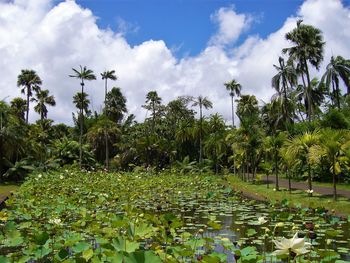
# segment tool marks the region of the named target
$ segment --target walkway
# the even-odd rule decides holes
[[[333,195],[333,189],[334,188],[330,187],[317,186],[313,184],[313,191],[322,195],[332,197]],[[291,181],[291,185],[293,190],[307,190],[308,186],[307,182],[301,182]],[[337,187],[337,196],[342,196],[347,198],[350,199],[350,190],[338,189]],[[283,188],[288,188],[288,179],[279,178],[279,186]],[[269,182],[272,186],[272,188],[274,187],[275,183],[275,177],[273,176],[269,176]],[[263,180],[263,181],[266,185],[267,182],[267,177],[266,176]]]

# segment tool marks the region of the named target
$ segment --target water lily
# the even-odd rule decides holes
[[[283,227],[284,225],[284,223],[282,222],[280,222],[276,224],[275,227]]]
[[[313,193],[313,190],[312,189],[308,189],[307,191],[306,189],[306,193],[311,194]]]
[[[62,223],[61,224],[61,219],[57,218],[53,218],[55,219],[50,219],[49,222],[50,224],[61,225]]]
[[[62,175],[60,175],[60,179],[63,180],[64,178],[64,176]]]
[[[309,249],[311,244],[307,242],[305,242],[304,238],[297,238],[297,233],[292,237],[294,238],[288,239],[283,237],[281,240],[273,240],[274,244],[276,245],[276,249],[273,253],[273,255],[287,255],[294,254],[298,256],[299,255],[305,254],[309,252]]]
[[[267,221],[263,216],[258,218],[258,222],[261,226],[261,224],[265,224]]]

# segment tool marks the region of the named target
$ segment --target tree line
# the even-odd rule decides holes
[[[2,180],[23,178],[25,174],[34,169],[53,169],[67,165],[76,165],[82,168],[92,168],[130,170],[139,167],[158,169],[169,168],[176,169],[180,172],[197,172],[212,171],[217,173],[230,171],[246,180],[257,180],[257,172],[276,176],[275,190],[279,189],[278,179],[281,173],[288,177],[304,178],[308,180],[310,194],[312,194],[312,181],[316,179],[323,180],[332,180],[334,184],[334,195],[336,199],[336,184],[340,178],[344,181],[349,180],[350,148],[350,99],[348,95],[350,91],[350,60],[339,56],[332,56],[320,79],[312,76],[313,69],[319,71],[324,58],[324,43],[321,30],[298,21],[296,27],[285,36],[290,45],[282,50],[276,65],[272,65],[276,70],[271,79],[271,87],[276,91],[270,101],[259,106],[257,98],[253,95],[243,93],[244,89],[237,79],[229,80],[222,87],[227,89],[231,102],[232,124],[228,125],[220,114],[205,115],[206,110],[213,107],[209,97],[203,96],[194,97],[182,96],[164,105],[156,90],[147,93],[143,107],[150,115],[141,123],[135,122],[135,116],[128,113],[126,105],[127,100],[119,87],[109,88],[110,81],[117,81],[116,70],[103,71],[100,76],[104,81],[104,105],[101,113],[91,112],[89,96],[84,90],[85,82],[95,80],[96,76],[92,70],[82,66],[72,71],[71,77],[79,80],[81,89],[72,98],[78,112],[72,114],[74,123],[72,127],[62,124],[55,124],[47,118],[48,106],[55,106],[55,100],[48,90],[42,89],[42,80],[34,70],[22,70],[18,77],[17,84],[26,98],[14,98],[8,105],[5,101],[0,101],[0,172]],[[35,124],[28,123],[30,102],[35,102],[34,110],[41,116]],[[235,114],[240,121],[236,128]]]

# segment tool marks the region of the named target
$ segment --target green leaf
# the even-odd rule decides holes
[[[125,259],[125,263],[162,263],[162,261],[160,257],[156,255],[155,255],[153,251],[137,251],[139,252],[134,252],[127,255]]]
[[[83,256],[82,256],[86,261],[90,261],[89,260],[93,255],[94,253],[92,249],[91,248],[87,250],[86,249],[83,253]]]
[[[253,236],[257,233],[255,229],[249,228],[251,229],[248,229],[246,233],[248,237],[249,237]]]
[[[62,260],[63,260],[67,257],[68,257],[69,254],[67,250],[63,248],[63,249],[60,250],[58,254],[58,257]]]
[[[79,243],[73,246],[72,250],[76,253],[80,253],[84,251],[89,249],[90,248],[90,244],[86,242],[79,242]]]
[[[133,252],[140,247],[140,243],[127,240],[121,237],[117,237],[119,238],[114,239],[112,244],[114,248],[118,251],[124,251],[129,253]]]
[[[4,256],[0,256],[0,263],[10,263],[9,259]]]
[[[37,245],[41,245],[41,246],[45,245],[46,242],[49,238],[49,234],[46,232],[42,232],[40,233],[35,236],[34,235],[34,240]]]

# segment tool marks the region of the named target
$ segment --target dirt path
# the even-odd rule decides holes
[[[316,193],[326,196],[332,197],[333,195],[333,188],[331,187],[325,187],[313,185],[313,191]],[[308,188],[307,182],[300,182],[292,181],[291,183],[293,191],[294,190],[307,190]],[[337,189],[337,196],[342,196],[347,198],[350,199],[350,190]],[[284,188],[288,188],[288,180],[286,179],[279,178],[279,186]],[[270,182],[272,188],[274,187],[275,183],[275,177],[273,176],[269,176],[269,184]],[[267,178],[266,176],[263,180],[264,183],[267,183]]]

